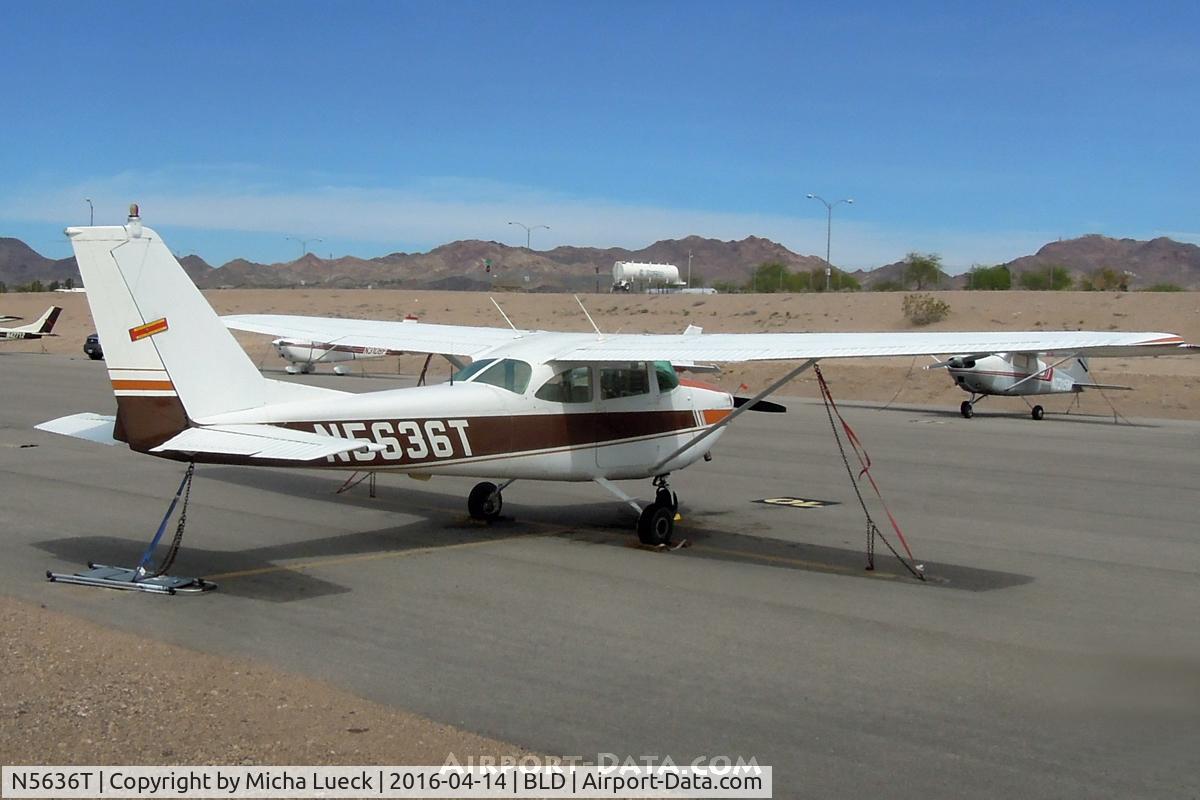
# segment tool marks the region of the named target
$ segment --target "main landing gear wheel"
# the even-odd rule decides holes
[[[655,502],[645,508],[639,517],[637,531],[640,542],[645,545],[658,547],[669,545],[672,537],[674,528],[675,508]]]
[[[963,417],[969,419],[973,416],[973,404],[969,401],[964,400],[960,406],[960,412]]]
[[[1044,416],[1044,408],[1040,405],[1034,405],[1031,410],[1031,416],[1033,420],[1038,421],[1042,420]]]
[[[468,510],[471,517],[479,520],[492,521],[499,517],[503,506],[502,495],[497,486],[490,482],[481,482],[474,487],[468,496]]]

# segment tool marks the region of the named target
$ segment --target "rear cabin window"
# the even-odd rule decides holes
[[[669,361],[656,361],[654,365],[659,391],[662,394],[668,393],[679,386],[679,379],[675,369]]]
[[[590,402],[592,398],[590,375],[590,368],[585,366],[566,370],[554,376],[539,388],[535,395],[539,399],[560,403],[581,403]]]
[[[650,389],[647,367],[645,362],[632,362],[626,365],[601,367],[599,371],[599,380],[602,399],[606,400],[648,394]]]
[[[476,383],[482,383],[496,386],[518,394],[524,394],[528,386],[531,374],[531,366],[526,362],[513,359],[503,359],[497,361],[481,371],[471,382]]]

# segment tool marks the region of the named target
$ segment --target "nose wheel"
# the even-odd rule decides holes
[[[481,482],[472,489],[468,497],[468,513],[474,519],[492,522],[500,516],[503,505],[501,489],[491,482]]]
[[[665,476],[660,476],[653,479],[656,490],[654,502],[646,507],[640,514],[637,527],[637,534],[642,545],[661,546],[669,545],[673,536],[675,520],[678,508],[678,497],[670,489]]]

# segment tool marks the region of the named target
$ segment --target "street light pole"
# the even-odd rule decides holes
[[[848,198],[839,200],[831,204],[823,198],[814,194],[810,193],[806,195],[808,199],[816,199],[823,203],[827,209],[827,234],[826,275],[826,291],[830,290],[830,285],[832,265],[830,260],[831,248],[831,236],[832,210],[834,206],[843,203],[850,205],[854,203],[854,199]]]
[[[89,226],[94,226],[94,207],[91,198],[85,198],[85,200],[89,206]]]
[[[690,290],[691,286],[692,261],[693,255],[692,250],[689,249],[688,258],[687,286]]]
[[[307,246],[310,243],[323,242],[323,239],[317,238],[302,239],[298,237],[288,236],[284,239],[297,242],[301,244],[302,252],[302,257],[308,253]]]
[[[550,229],[548,225],[540,225],[528,226],[520,222],[511,221],[506,224],[515,225],[524,228],[527,234],[527,249],[531,249],[530,243],[531,237],[531,231],[534,229],[543,228],[547,230]]]

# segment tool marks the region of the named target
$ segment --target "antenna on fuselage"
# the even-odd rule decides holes
[[[603,335],[588,311],[578,296],[579,295],[572,295],[589,321],[592,325],[599,339],[603,339]]]
[[[518,330],[498,303],[493,297],[488,297],[495,306],[505,321],[514,331]]]

